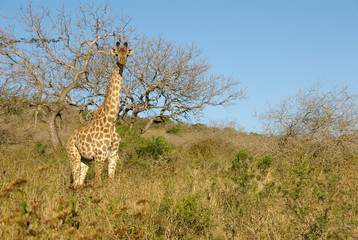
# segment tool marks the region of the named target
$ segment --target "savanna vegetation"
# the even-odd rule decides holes
[[[231,78],[208,74],[209,66],[201,51],[194,46],[179,46],[160,37],[138,37],[130,23],[130,18],[113,16],[107,5],[100,7],[94,5],[80,6],[76,15],[71,15],[63,6],[53,16],[47,8],[36,9],[29,3],[16,18],[25,28],[26,36],[21,36],[10,23],[0,29],[0,186],[0,239],[284,239],[358,239],[358,113],[357,97],[345,88],[323,91],[318,87],[303,90],[260,116],[267,130],[264,134],[246,133],[225,124],[209,127],[202,124],[188,124],[186,120],[196,116],[207,106],[223,105],[245,97],[245,90],[238,89],[239,82]],[[101,187],[94,188],[94,166],[90,168],[84,187],[77,189],[72,188],[70,166],[62,145],[76,127],[91,119],[91,112],[102,102],[113,62],[106,52],[120,38],[135,41],[135,51],[124,73],[121,106],[117,130],[122,138],[119,150],[120,160],[114,182],[109,180],[107,174],[103,174]]]
[[[93,188],[94,172],[93,166],[87,176],[85,187],[75,190],[71,188],[70,168],[63,149],[51,150],[47,134],[40,135],[32,132],[45,131],[46,123],[38,123],[35,130],[27,128],[20,134],[14,124],[21,126],[32,124],[34,112],[15,104],[14,109],[1,117],[2,125],[0,175],[0,239],[7,239],[356,239],[358,235],[358,169],[357,136],[354,110],[350,115],[350,123],[346,123],[345,132],[341,130],[341,134],[323,135],[306,131],[293,135],[291,131],[281,131],[273,135],[247,134],[226,126],[207,127],[201,124],[190,125],[184,124],[179,125],[167,120],[153,126],[146,134],[142,135],[140,129],[149,119],[141,119],[131,128],[125,125],[117,125],[122,138],[119,151],[121,158],[115,182],[110,182],[104,173],[102,187]],[[315,91],[304,99],[321,99],[314,105],[322,118],[335,115],[334,108],[328,116],[322,112],[327,106],[324,101],[339,97],[336,92],[332,95]],[[60,134],[65,140],[74,127],[80,123],[76,111],[63,113]],[[274,111],[282,111],[281,105],[265,114],[273,121]],[[343,125],[338,120],[329,124],[330,129]],[[309,119],[317,122],[317,118],[310,117],[302,120],[310,126]],[[294,101],[299,107],[302,111],[302,102]],[[25,145],[20,136],[27,139]],[[272,131],[279,131],[272,126]],[[298,100],[298,95],[292,98]]]

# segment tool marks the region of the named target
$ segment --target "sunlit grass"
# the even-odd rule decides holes
[[[53,152],[40,143],[36,143],[32,148],[22,148],[15,152],[4,147],[0,148],[1,159],[0,186],[0,239],[330,239],[353,239],[358,237],[358,188],[358,157],[356,151],[344,152],[338,148],[332,153],[332,146],[326,152],[320,145],[320,152],[314,151],[312,143],[292,139],[284,143],[274,137],[256,136],[239,133],[232,129],[196,128],[182,132],[180,137],[162,132],[165,137],[172,136],[172,143],[167,142],[166,138],[157,136],[144,139],[134,134],[123,138],[120,150],[121,162],[118,167],[115,181],[111,182],[105,173],[100,188],[93,188],[94,177],[90,170],[85,186],[77,190],[71,188],[70,171],[65,151],[61,150]],[[192,139],[183,144],[178,144],[178,137],[185,139],[191,135]]]

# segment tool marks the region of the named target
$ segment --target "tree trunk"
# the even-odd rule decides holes
[[[141,134],[143,134],[149,130],[149,129],[155,121],[161,121],[162,119],[162,117],[158,116],[156,117],[154,117],[150,119],[147,123],[141,130]]]
[[[56,149],[62,146],[62,143],[60,138],[59,137],[57,128],[56,123],[56,118],[58,114],[58,112],[57,112],[52,111],[47,114],[45,121],[46,122],[50,138],[51,143],[54,149]]]

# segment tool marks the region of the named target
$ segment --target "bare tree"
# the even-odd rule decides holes
[[[229,77],[211,75],[208,73],[210,68],[206,60],[202,55],[202,51],[198,49],[193,45],[188,45],[178,46],[173,42],[164,41],[162,37],[156,37],[151,39],[144,37],[136,44],[135,51],[127,67],[129,72],[123,84],[121,109],[120,114],[120,120],[130,119],[130,124],[134,123],[140,114],[150,118],[148,124],[142,129],[142,133],[146,132],[154,121],[159,121],[164,118],[169,118],[179,122],[189,118],[197,116],[206,106],[215,106],[227,104],[245,97],[245,91],[238,88],[239,82]]]
[[[30,2],[21,12],[16,20],[16,24],[21,24],[26,32],[23,37],[16,34],[13,26],[9,24],[0,28],[0,83],[1,91],[24,97],[42,114],[43,119],[46,123],[53,147],[61,146],[61,141],[58,135],[55,119],[66,106],[72,105],[81,109],[94,103],[99,98],[95,98],[100,92],[95,82],[90,82],[96,78],[88,76],[93,72],[94,61],[97,55],[106,54],[106,50],[113,46],[118,37],[125,37],[134,30],[129,27],[130,18],[113,16],[108,5],[90,5],[86,6],[80,5],[76,13],[72,15],[67,12],[64,6],[54,14],[44,7],[34,8]],[[100,73],[96,73],[100,79],[106,78]]]
[[[275,108],[270,110],[265,114],[259,117],[264,121],[267,130],[272,133],[287,136],[301,136],[307,138],[317,137],[320,138],[331,138],[335,139],[354,135],[358,129],[358,113],[357,96],[349,92],[347,87],[339,88],[337,87],[331,90],[325,92],[321,90],[319,83],[314,86],[298,92],[298,94],[285,100]]]
[[[133,31],[129,24],[131,18],[125,17],[119,18],[111,15],[107,5],[97,7],[93,5],[85,6],[81,5],[75,15],[67,14],[64,7],[54,14],[44,7],[34,10],[31,3],[20,13],[20,20],[28,34],[24,37],[17,36],[10,25],[0,29],[0,65],[1,69],[0,78],[0,91],[12,96],[18,95],[27,99],[41,114],[48,127],[51,141],[54,147],[60,146],[61,142],[58,136],[55,120],[66,106],[74,106],[80,109],[84,109],[91,105],[98,105],[104,97],[106,87],[110,78],[113,60],[107,53],[119,36],[126,39]],[[153,122],[168,118],[181,122],[185,119],[198,116],[205,106],[215,106],[227,104],[245,97],[245,91],[238,88],[239,82],[229,77],[210,75],[209,71],[210,67],[199,49],[192,45],[178,46],[173,42],[164,41],[161,37],[150,39],[144,37],[133,46],[135,54],[127,64],[126,77],[123,82],[119,120],[123,122],[129,120],[130,126],[140,117],[149,117],[149,123],[142,129],[143,133],[149,129]]]

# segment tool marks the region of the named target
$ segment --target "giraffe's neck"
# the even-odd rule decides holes
[[[120,99],[121,83],[123,70],[123,66],[117,63],[114,68],[109,85],[107,89],[106,96],[103,105],[103,110],[106,117],[106,121],[113,123],[115,122],[118,116],[119,110]]]

